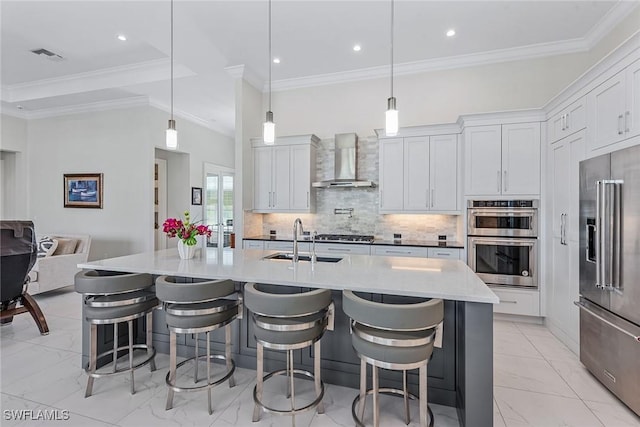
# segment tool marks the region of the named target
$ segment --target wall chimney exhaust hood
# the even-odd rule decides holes
[[[321,188],[354,187],[376,187],[372,181],[356,179],[356,164],[357,154],[356,147],[358,138],[355,133],[335,134],[335,164],[334,179],[312,183],[312,187]]]

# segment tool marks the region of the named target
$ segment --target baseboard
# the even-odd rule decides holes
[[[544,323],[544,318],[536,316],[529,316],[510,314],[498,313],[494,313],[493,318],[495,320],[515,322],[543,325]]]

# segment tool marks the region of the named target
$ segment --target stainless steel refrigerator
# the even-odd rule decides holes
[[[637,414],[640,415],[640,145],[580,162],[580,299],[577,304],[580,308],[580,359],[590,372]]]

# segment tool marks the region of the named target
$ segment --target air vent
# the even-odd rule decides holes
[[[37,49],[31,50],[31,52],[39,56],[43,56],[47,59],[57,62],[63,61],[65,58],[62,57],[62,56],[43,48],[39,48],[41,49]]]

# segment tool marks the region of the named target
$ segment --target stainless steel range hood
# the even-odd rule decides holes
[[[321,188],[352,187],[374,187],[375,185],[372,181],[356,179],[356,162],[357,156],[356,147],[358,138],[355,133],[335,134],[335,164],[334,179],[312,183],[312,187]]]

